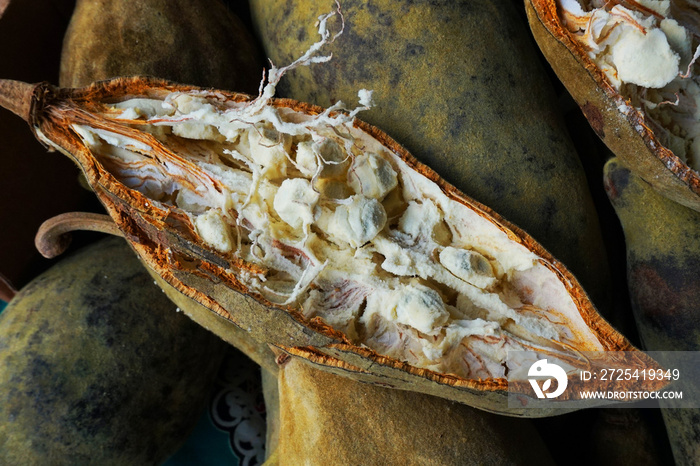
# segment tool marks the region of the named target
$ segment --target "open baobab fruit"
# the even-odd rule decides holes
[[[623,163],[645,180],[664,196],[700,212],[700,122],[697,111],[700,86],[695,68],[698,52],[698,17],[685,10],[691,7],[684,2],[655,1],[633,2],[611,2],[568,0],[526,0],[525,5],[533,34],[545,56],[560,79],[577,102],[594,130]]]
[[[455,189],[381,131],[354,118],[359,109],[344,113],[338,106],[325,109],[289,100],[272,100],[269,86],[258,97],[173,84],[152,79],[130,78],[96,83],[83,89],[59,89],[46,84],[33,85],[3,80],[4,104],[25,118],[41,141],[75,160],[118,227],[147,266],[177,290],[249,333],[252,338],[346,376],[393,387],[433,394],[488,410],[523,416],[551,415],[548,409],[510,408],[505,404],[509,386],[528,388],[528,367],[546,357],[565,362],[575,368],[591,365],[581,352],[635,351],[628,341],[599,316],[575,277],[527,234]],[[370,105],[371,93],[360,90],[360,103]],[[507,359],[508,351],[522,351],[523,357]],[[639,351],[634,363],[643,364],[644,355]]]

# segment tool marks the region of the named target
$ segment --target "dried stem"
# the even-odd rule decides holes
[[[71,241],[71,237],[70,232],[78,230],[84,230],[101,232],[117,236],[123,236],[119,229],[108,215],[79,212],[71,212],[58,215],[44,222],[40,227],[35,238],[35,245],[38,251],[46,258],[53,258],[63,253],[67,248]]]
[[[30,84],[19,81],[0,79],[0,105],[16,114],[26,121],[29,122],[33,97],[37,84]]]

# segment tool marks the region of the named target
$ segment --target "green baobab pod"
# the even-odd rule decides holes
[[[240,19],[233,15],[220,0],[144,0],[136,2],[125,0],[78,0],[64,42],[59,83],[65,87],[82,87],[95,81],[122,76],[147,75],[202,86],[253,93],[257,90],[263,65],[257,44]]]
[[[379,127],[461,191],[492,208],[533,236],[572,271],[604,314],[608,310],[610,290],[609,273],[597,217],[581,164],[559,114],[553,90],[534,50],[526,27],[511,1],[503,0],[478,5],[468,1],[343,0],[344,32],[327,48],[334,58],[327,64],[298,70],[280,83],[280,95],[326,107],[337,100],[353,103],[357,88],[373,89],[376,107],[363,114],[364,121]],[[252,0],[251,14],[267,55],[276,63],[286,63],[303,53],[314,40],[313,19],[329,9],[329,0]]]
[[[532,32],[547,60],[578,104],[597,134],[624,164],[664,196],[700,212],[700,145],[695,144],[698,121],[694,113],[696,105],[693,95],[697,94],[698,82],[693,66],[693,52],[697,46],[692,41],[697,32],[697,14],[684,2],[639,2],[607,2],[603,8],[582,7],[576,2],[567,2],[564,8],[558,0],[526,0],[525,4]]]
[[[615,158],[606,163],[605,172],[606,189],[624,230],[627,252],[628,281],[631,300],[643,346],[650,351],[700,351],[700,315],[697,310],[700,299],[700,283],[698,279],[698,265],[700,261],[700,213],[661,196],[651,186]],[[700,457],[700,412],[696,409],[664,409],[662,411],[677,464],[696,464]]]
[[[123,239],[107,239],[91,245],[60,261],[21,290],[0,315],[0,464],[154,464],[162,462],[178,448],[195,424],[210,394],[210,389],[226,347],[222,341],[175,311],[175,307],[155,284]]]
[[[628,263],[628,279],[632,303],[643,344],[649,350],[670,350],[695,351],[700,349],[700,315],[696,312],[700,291],[700,283],[697,279],[697,265],[700,260],[700,214],[660,196],[646,183],[617,159],[611,159],[605,166],[606,189],[624,230]]]

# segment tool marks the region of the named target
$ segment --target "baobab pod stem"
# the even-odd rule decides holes
[[[0,79],[0,106],[4,107],[19,116],[24,120],[28,122],[31,114],[34,95],[36,90],[41,84],[30,84],[19,81],[12,80]]]
[[[71,212],[61,214],[46,220],[40,227],[35,238],[35,244],[38,251],[46,258],[51,259],[56,257],[64,252],[68,247],[71,241],[71,237],[70,232],[78,230],[83,230],[101,232],[116,236],[123,236],[119,229],[113,221],[108,215],[82,212]]]

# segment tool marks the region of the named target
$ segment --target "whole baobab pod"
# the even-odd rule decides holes
[[[22,289],[0,315],[0,463],[7,464],[158,464],[174,453],[195,425],[210,393],[210,389],[226,347],[224,343],[183,315],[175,312],[175,307],[155,284],[124,240],[115,238],[99,241],[61,260]]]
[[[268,437],[268,456],[275,464],[434,464],[439,465],[488,464],[554,464],[530,420],[498,416],[429,395],[365,384],[319,370],[295,358],[283,357],[277,379],[268,375],[263,377],[269,423],[275,427],[273,435]]]
[[[697,265],[700,261],[700,213],[661,196],[642,179],[615,158],[606,163],[605,172],[606,189],[624,230],[627,253],[629,291],[636,320],[644,349],[651,351],[698,351],[700,347],[700,316],[697,311],[700,300],[700,283],[697,279]],[[700,420],[700,412],[696,409],[662,409],[675,459],[678,464],[695,464],[700,458],[700,443],[697,431]],[[685,385],[684,397],[698,396],[697,388]]]

